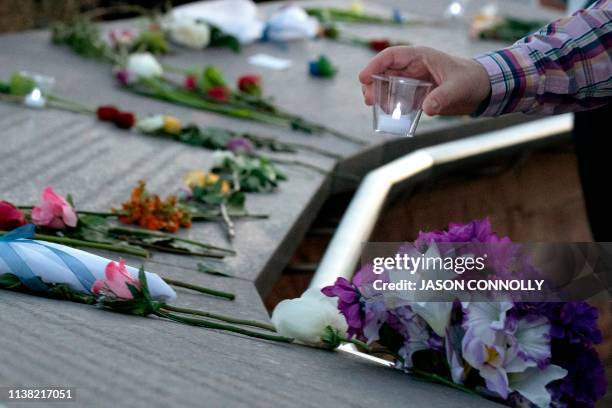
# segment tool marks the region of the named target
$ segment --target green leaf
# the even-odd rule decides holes
[[[11,75],[10,82],[10,94],[18,96],[24,96],[30,93],[36,86],[36,82],[31,78],[16,72]]]
[[[236,52],[240,52],[241,49],[241,45],[237,38],[225,33],[215,26],[211,26],[211,36],[209,46],[212,47],[227,47]]]
[[[202,80],[203,81],[202,86],[205,91],[211,88],[218,86],[226,86],[226,82],[221,71],[218,67],[212,66],[207,66],[204,70]]]
[[[68,194],[66,197],[66,201],[74,208],[76,208],[76,206],[75,206],[73,198],[71,194]]]
[[[13,274],[7,273],[0,275],[0,288],[5,289],[16,289],[21,287],[22,286],[21,282],[17,276]]]
[[[79,221],[84,224],[91,227],[107,227],[108,223],[106,218],[101,216],[90,214],[80,214],[79,217]]]
[[[168,45],[164,33],[161,31],[142,31],[136,40],[133,46],[132,51],[136,51],[140,52],[147,51],[157,55],[162,54],[166,54],[168,51]]]
[[[219,276],[231,278],[234,278],[234,276],[228,273],[227,273],[212,269],[201,263],[198,263],[197,266],[198,271],[204,273],[215,276]]]

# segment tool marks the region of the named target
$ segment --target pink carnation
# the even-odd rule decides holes
[[[105,279],[98,279],[92,286],[91,290],[94,295],[107,295],[124,299],[133,299],[133,296],[128,286],[128,284],[140,289],[139,281],[132,277],[127,270],[124,259],[120,259],[119,263],[112,261],[106,266],[105,273]]]
[[[68,227],[75,227],[77,224],[77,216],[73,207],[69,204],[65,198],[55,193],[52,187],[48,186],[43,190],[40,203],[32,209],[32,222],[37,226],[55,229],[64,229]]]

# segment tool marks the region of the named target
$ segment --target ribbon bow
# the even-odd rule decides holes
[[[74,256],[53,246],[48,245],[33,240],[36,227],[32,224],[27,224],[11,231],[0,238],[0,258],[5,262],[12,273],[29,289],[33,291],[48,291],[49,287],[33,272],[25,260],[24,260],[10,244],[16,242],[43,246],[59,257],[79,281],[84,288],[89,292],[96,279],[90,270],[78,259]]]

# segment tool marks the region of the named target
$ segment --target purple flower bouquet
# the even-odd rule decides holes
[[[514,302],[510,301],[488,302],[405,302],[395,305],[380,291],[373,290],[372,282],[382,276],[374,274],[372,265],[365,265],[354,277],[352,282],[339,277],[334,285],[321,289],[324,295],[338,298],[338,308],[348,324],[347,336],[370,344],[375,343],[388,349],[394,357],[396,367],[417,376],[433,379],[513,406],[564,407],[590,407],[606,393],[607,383],[604,368],[593,346],[602,341],[602,335],[597,326],[597,310],[583,301],[559,302]],[[413,246],[424,252],[433,244],[442,245],[449,243],[510,243],[509,237],[502,238],[493,233],[489,221],[485,219],[464,224],[450,224],[447,231],[421,232]],[[503,275],[504,260],[497,257],[488,261]]]

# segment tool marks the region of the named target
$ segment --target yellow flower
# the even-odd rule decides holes
[[[184,179],[184,183],[191,188],[196,187],[207,187],[212,186],[218,182],[221,178],[216,174],[207,172],[200,170],[195,170],[190,172],[186,175]],[[220,190],[223,195],[229,194],[231,190],[231,186],[227,180],[222,180]]]
[[[362,3],[360,2],[362,1],[353,1],[350,5],[350,10],[355,14],[363,14],[364,8]]]
[[[163,130],[168,133],[176,134],[180,133],[181,129],[182,129],[182,125],[179,119],[175,117],[171,116],[164,116]]]

